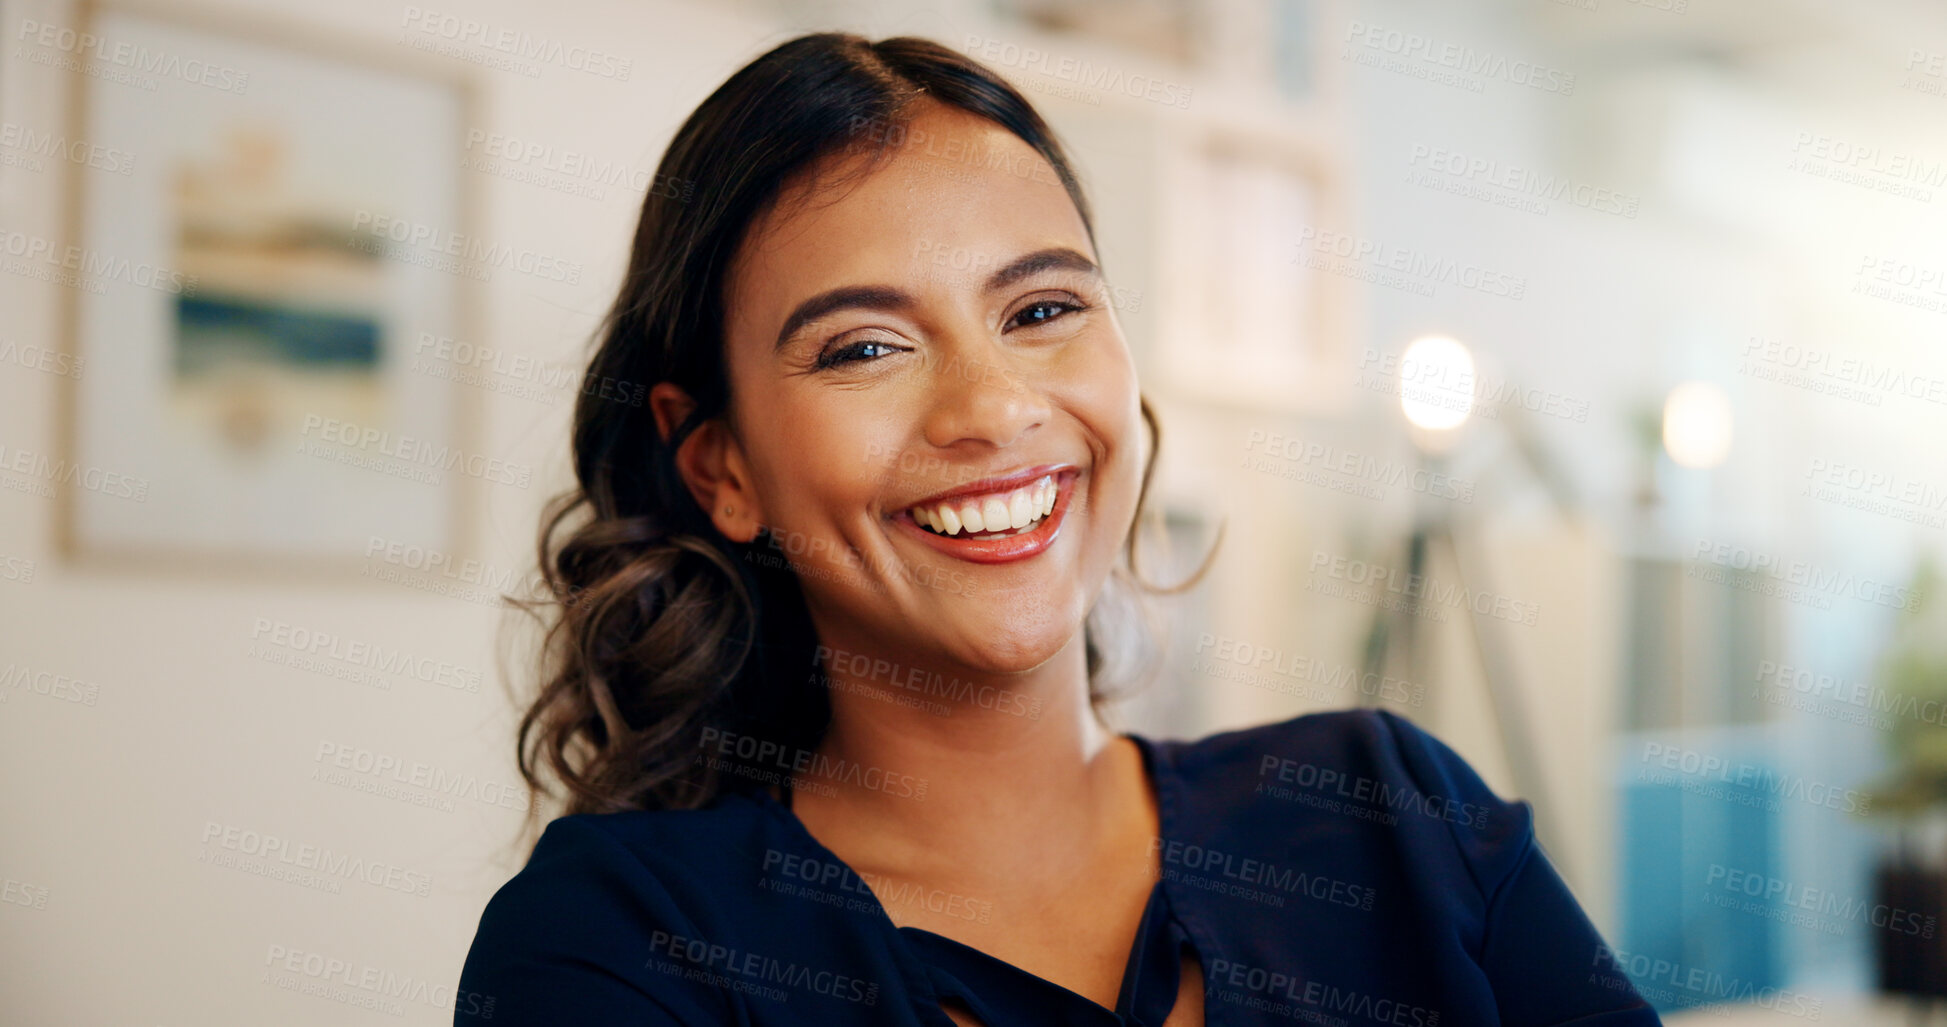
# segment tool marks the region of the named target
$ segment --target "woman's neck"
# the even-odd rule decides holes
[[[832,718],[813,769],[845,768],[843,774],[804,773],[797,779],[793,809],[828,846],[867,853],[878,870],[922,874],[948,860],[1002,874],[1056,869],[1048,863],[1084,863],[1102,846],[1127,844],[1133,822],[1144,821],[1149,795],[1138,752],[1101,723],[1092,708],[1080,640],[1031,673],[990,680],[960,674],[949,691],[909,705],[901,687],[848,676],[844,659],[828,662]]]

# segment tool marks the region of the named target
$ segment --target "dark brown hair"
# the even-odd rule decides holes
[[[752,223],[776,202],[785,185],[825,157],[851,150],[886,153],[909,106],[923,96],[991,120],[1032,146],[1053,167],[1094,242],[1087,201],[1058,141],[1026,99],[993,72],[936,42],[906,36],[873,43],[853,34],[822,33],[791,39],[738,70],[691,114],[670,143],[643,208],[620,292],[605,320],[584,382],[675,383],[697,402],[694,411],[664,440],[648,406],[615,401],[614,391],[583,387],[574,414],[572,448],[579,487],[555,497],[544,512],[538,543],[544,599],[514,602],[530,613],[554,611],[540,651],[542,686],[520,722],[516,754],[531,795],[530,827],[546,792],[537,774],[543,763],[567,787],[566,813],[699,807],[727,791],[749,791],[776,777],[777,759],[747,773],[701,758],[706,731],[756,737],[787,756],[816,749],[829,723],[829,698],[814,658],[816,641],[796,577],[766,534],[741,544],[725,538],[693,499],[676,470],[674,451],[697,425],[728,410],[729,396],[723,349],[724,284],[731,263]],[[1134,545],[1160,438],[1154,414],[1145,399],[1140,408],[1152,438],[1134,521],[1117,566],[1089,615],[1085,636],[1091,702],[1099,708],[1129,660],[1140,663],[1149,632],[1111,639],[1126,624],[1147,627],[1135,589],[1159,591],[1134,571]]]

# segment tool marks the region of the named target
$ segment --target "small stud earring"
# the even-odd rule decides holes
[[[724,515],[728,516],[732,514],[733,511],[733,507],[725,506],[723,510]]]

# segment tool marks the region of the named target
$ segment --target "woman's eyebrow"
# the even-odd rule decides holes
[[[1101,273],[1096,264],[1084,255],[1068,247],[1051,247],[1022,256],[994,272],[989,278],[984,288],[987,293],[1004,289],[1022,279],[1047,270],[1071,270],[1100,278]]]
[[[798,304],[786,319],[778,334],[774,349],[780,349],[806,324],[837,311],[847,309],[908,310],[917,303],[910,294],[895,287],[876,285],[872,286],[843,286],[815,295]],[[1096,264],[1080,252],[1068,247],[1051,247],[1021,256],[990,274],[983,288],[987,292],[999,291],[1035,274],[1049,270],[1071,270],[1099,278],[1102,274]]]
[[[910,294],[890,286],[847,286],[833,289],[813,296],[800,303],[786,319],[777,337],[774,350],[781,349],[804,325],[833,312],[845,309],[904,310],[913,306],[915,302]]]

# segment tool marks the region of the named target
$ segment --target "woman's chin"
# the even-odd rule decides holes
[[[941,649],[952,655],[955,661],[978,672],[998,674],[1023,673],[1034,670],[1059,654],[1081,629],[1079,622],[1070,632],[1049,631],[1045,626],[969,626],[939,640]]]

